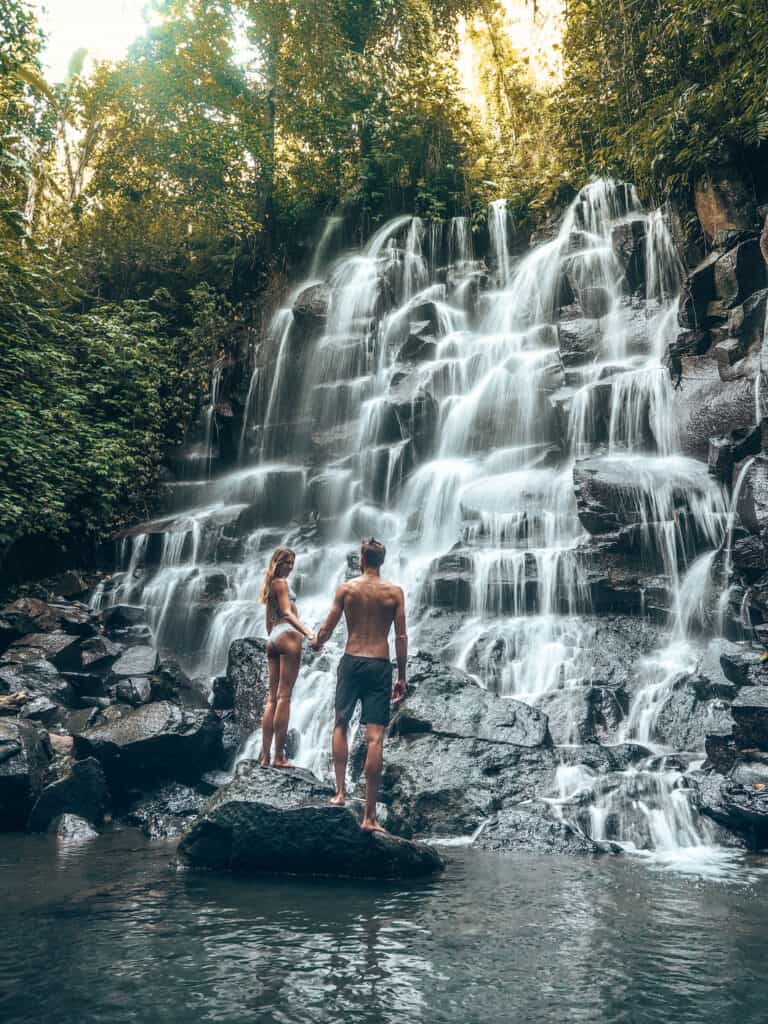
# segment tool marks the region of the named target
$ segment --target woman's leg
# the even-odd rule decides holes
[[[301,659],[301,635],[295,632],[283,634],[280,640],[280,670],[274,719],[274,751],[273,766],[282,767],[289,766],[285,756],[285,746],[289,725],[292,691],[299,671]]]
[[[274,729],[274,719],[279,681],[280,667],[280,655],[268,642],[267,649],[268,679],[268,694],[264,709],[262,721],[262,749],[259,762],[263,767],[269,765]]]

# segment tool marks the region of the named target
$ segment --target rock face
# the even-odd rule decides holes
[[[701,776],[698,780],[698,805],[701,812],[728,829],[747,836],[751,846],[755,849],[764,849],[768,844],[768,787],[759,790],[731,778],[715,774],[707,776]]]
[[[28,826],[31,831],[45,831],[53,820],[64,814],[73,814],[93,824],[100,824],[111,805],[111,799],[104,773],[98,760],[90,757],[80,761],[63,758],[57,767],[53,778],[48,779],[30,814]]]
[[[594,842],[571,826],[555,819],[544,805],[534,804],[503,810],[494,815],[482,829],[475,842],[476,847],[496,852],[519,852],[549,854],[600,854],[606,852],[606,846]]]
[[[328,804],[330,792],[308,773],[295,770],[260,769],[254,762],[242,762],[234,779],[214,796],[201,816],[182,839],[178,851],[181,862],[190,867],[241,872],[353,877],[399,878],[419,877],[439,872],[444,866],[440,856],[430,847],[385,835],[363,833],[350,807],[336,808]]]
[[[494,811],[540,795],[551,785],[557,758],[552,747],[545,714],[527,704],[490,695],[480,689],[466,674],[423,654],[415,662],[409,679],[413,692],[391,723],[386,749],[382,796],[388,807],[387,826],[400,834],[467,835]]]
[[[222,759],[222,726],[217,716],[211,711],[181,709],[178,705],[163,701],[143,706],[112,717],[109,721],[86,730],[75,737],[75,755],[79,758],[94,757],[101,763],[112,791],[117,795],[134,786],[141,786],[165,779],[193,780],[208,768],[217,767]]]
[[[23,829],[33,805],[42,791],[50,756],[41,736],[34,725],[28,722],[0,719],[0,831],[11,831]]]
[[[260,726],[268,690],[268,674],[266,656],[266,641],[259,638],[243,638],[235,641],[230,645],[226,677],[227,681],[227,688],[231,694],[241,743]]]

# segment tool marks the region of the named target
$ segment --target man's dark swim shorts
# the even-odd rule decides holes
[[[348,723],[354,712],[357,702],[362,702],[361,723],[386,726],[389,722],[393,667],[391,662],[387,659],[365,657],[343,654],[338,667],[335,700],[336,719]]]

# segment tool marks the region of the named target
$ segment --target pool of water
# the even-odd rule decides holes
[[[465,848],[451,848],[449,870],[437,881],[404,884],[231,878],[177,871],[173,865],[174,845],[151,844],[133,832],[123,830],[80,845],[62,845],[47,837],[0,837],[0,1020],[5,1024],[236,1022],[299,1024],[306,1022],[533,1022],[606,1022],[698,1024],[707,1021],[763,1024],[768,1018],[768,877],[759,861],[718,879],[658,870],[631,858],[574,859],[492,855]]]

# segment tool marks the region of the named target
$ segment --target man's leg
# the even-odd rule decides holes
[[[386,725],[368,724],[366,728],[366,737],[367,753],[364,769],[366,780],[366,787],[364,817],[360,827],[367,831],[385,831],[376,819],[376,807],[383,766],[383,752],[384,736]]]
[[[346,797],[346,772],[348,757],[348,745],[347,736],[348,724],[346,720],[337,719],[333,732],[332,743],[332,749],[336,786],[336,792],[330,803],[343,807]]]

